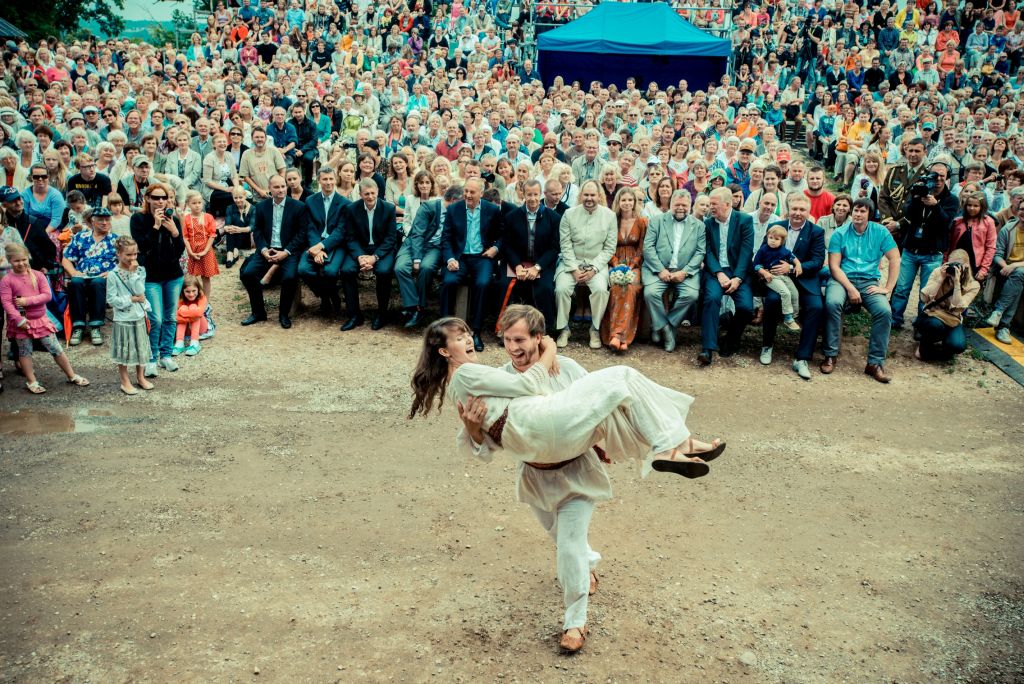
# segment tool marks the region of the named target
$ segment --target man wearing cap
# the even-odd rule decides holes
[[[92,230],[82,230],[74,235],[64,251],[62,265],[68,278],[66,286],[72,325],[71,345],[75,346],[81,343],[85,326],[89,328],[92,345],[101,345],[103,341],[101,330],[105,320],[106,306],[106,277],[117,265],[115,237],[111,232],[111,211],[104,206],[94,210],[86,210],[86,221]]]
[[[57,250],[55,243],[51,240],[46,230],[49,222],[47,218],[40,218],[32,219],[24,209],[24,199],[17,189],[10,186],[2,186],[0,190],[0,203],[3,207],[6,217],[6,223],[15,228],[29,252],[32,269],[45,270],[53,268],[56,264]]]
[[[82,108],[82,113],[85,118],[85,128],[88,132],[95,133],[98,137],[100,133],[101,123],[99,115],[100,111],[95,105],[88,105]]]
[[[746,138],[741,141],[738,150],[738,156],[735,162],[728,165],[726,169],[727,175],[727,183],[731,184],[734,183],[740,185],[745,200],[750,195],[750,165],[756,150],[756,144],[754,140],[750,138]]]
[[[608,161],[614,162],[621,156],[623,147],[622,137],[618,133],[612,132],[607,138],[605,142],[606,147],[606,151],[602,154],[602,158]]]
[[[150,182],[149,178],[151,170],[148,158],[143,153],[137,153],[132,160],[133,175],[122,178],[118,185],[117,192],[133,213],[140,211],[146,190]]]

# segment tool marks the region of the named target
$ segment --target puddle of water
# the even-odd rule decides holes
[[[20,436],[62,433],[87,433],[96,431],[99,427],[95,422],[88,420],[88,416],[110,416],[111,412],[103,410],[95,410],[81,411],[77,420],[74,416],[64,413],[28,410],[22,411],[0,411],[0,434],[15,436]]]

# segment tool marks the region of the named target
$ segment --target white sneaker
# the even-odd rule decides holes
[[[157,363],[154,362],[145,364],[144,373],[144,377],[149,378],[153,378],[158,377],[158,370]]]
[[[997,341],[1008,345],[1013,343],[1013,340],[1008,328],[1003,327],[997,329],[995,336]]]
[[[804,380],[811,380],[811,374],[809,370],[808,363],[806,360],[795,360],[792,367],[795,372]]]
[[[159,358],[159,367],[170,372],[176,372],[179,368],[178,364],[171,358],[167,357]]]
[[[773,347],[762,347],[759,359],[761,364],[766,365],[766,366],[771,364],[773,359]]]
[[[567,347],[569,341],[569,337],[570,333],[568,328],[563,328],[558,334],[556,341],[556,346],[559,348],[563,348]]]
[[[590,340],[589,345],[591,349],[600,349],[602,345],[599,330],[592,328],[590,330]]]
[[[1002,312],[994,310],[985,321],[986,326],[994,328],[998,326],[1001,320]]]

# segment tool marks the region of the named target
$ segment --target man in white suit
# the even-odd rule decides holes
[[[568,322],[572,295],[576,287],[585,285],[589,289],[592,321],[590,331],[590,347],[598,350],[601,346],[599,327],[607,306],[609,295],[608,268],[616,247],[618,229],[615,214],[600,202],[599,195],[601,191],[597,182],[592,180],[583,183],[580,189],[578,205],[566,211],[562,218],[559,231],[561,260],[555,279],[557,346],[566,347],[569,340]]]
[[[672,196],[669,211],[650,222],[644,241],[642,279],[645,300],[651,317],[652,337],[656,343],[659,338],[663,340],[665,352],[673,352],[676,345],[675,332],[684,317],[697,302],[699,295],[700,273],[706,250],[706,230],[703,223],[690,214],[691,196],[687,190],[676,190]],[[677,294],[671,311],[666,311],[663,295],[670,288]]]

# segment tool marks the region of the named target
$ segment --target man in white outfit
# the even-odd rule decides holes
[[[615,214],[600,202],[600,188],[597,181],[585,181],[580,189],[579,204],[563,213],[559,231],[561,260],[555,278],[557,346],[563,349],[569,342],[569,313],[572,295],[577,287],[585,285],[589,289],[591,314],[590,348],[601,349],[599,328],[609,300],[609,263],[616,249],[618,227]]]
[[[597,576],[594,571],[602,556],[590,548],[588,541],[589,524],[596,502],[612,499],[611,485],[597,451],[593,448],[580,455],[567,454],[567,461],[553,464],[520,462],[518,466],[516,488],[518,500],[530,505],[536,517],[556,543],[557,578],[563,589],[565,609],[561,647],[568,652],[580,651],[585,641],[588,599],[597,589]],[[510,361],[502,368],[510,373],[525,372],[539,359],[539,344],[545,332],[545,321],[540,311],[531,306],[513,305],[507,308],[498,323]],[[486,412],[485,401],[475,398],[458,407],[464,425],[456,436],[460,451],[489,462],[500,447],[482,428]],[[562,390],[588,372],[569,358],[558,356],[559,372],[549,378],[552,392]]]

